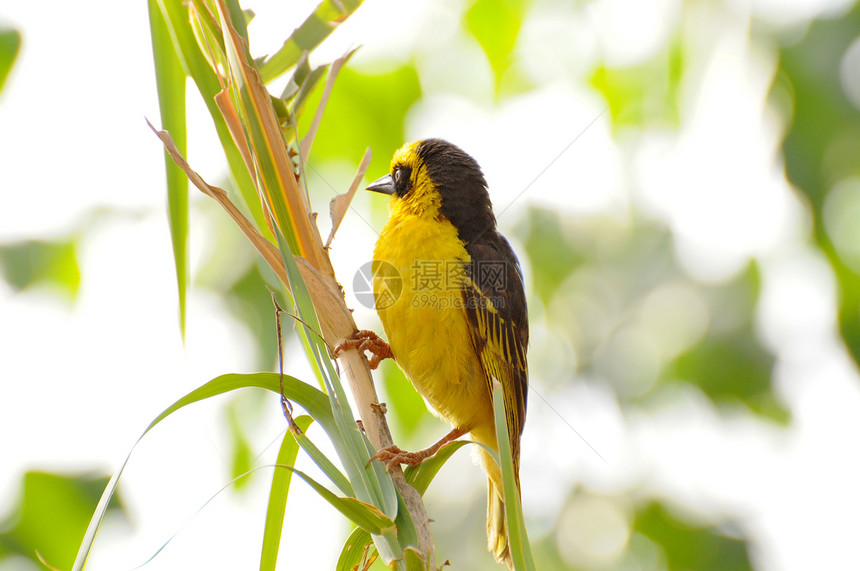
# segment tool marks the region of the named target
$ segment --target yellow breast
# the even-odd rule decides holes
[[[377,299],[377,310],[396,360],[418,391],[439,415],[456,427],[466,430],[486,421],[491,412],[491,405],[481,367],[472,345],[468,319],[464,308],[459,278],[463,276],[463,266],[470,258],[453,225],[448,220],[412,213],[395,211],[380,236],[374,252],[374,258],[380,271],[374,274],[374,292]],[[392,272],[400,276],[400,295],[391,296]]]

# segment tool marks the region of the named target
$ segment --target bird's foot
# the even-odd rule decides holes
[[[381,361],[387,358],[395,358],[388,343],[381,339],[375,332],[368,330],[358,330],[350,338],[343,341],[335,347],[334,352],[337,357],[343,351],[349,349],[358,349],[359,352],[369,351],[371,355],[369,362],[370,369],[376,369]]]
[[[390,470],[394,465],[404,464],[416,466],[431,456],[436,452],[431,452],[427,449],[416,452],[408,452],[401,449],[394,444],[379,451],[369,460],[368,465],[374,460],[379,460],[386,465],[386,471]]]
[[[386,465],[386,471],[390,470],[393,465],[404,464],[416,466],[434,455],[443,447],[466,433],[466,431],[461,429],[455,428],[448,434],[428,448],[415,452],[407,452],[394,445],[389,446],[378,451],[369,461],[368,465],[374,460],[379,460]]]

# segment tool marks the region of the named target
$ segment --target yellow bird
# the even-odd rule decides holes
[[[455,145],[439,139],[427,139],[402,146],[393,156],[390,173],[371,184],[367,189],[390,195],[390,217],[377,242],[374,253],[373,286],[377,309],[390,345],[386,346],[373,332],[359,331],[350,346],[374,352],[370,365],[375,368],[381,358],[393,357],[418,391],[437,414],[453,426],[453,431],[428,449],[410,454],[394,447],[382,451],[376,457],[388,463],[418,464],[458,437],[470,432],[472,439],[497,451],[492,405],[493,379],[503,387],[507,424],[519,490],[520,439],[525,419],[528,384],[526,352],[528,340],[528,321],[522,274],[518,261],[507,240],[497,230],[486,181],[477,161]],[[500,469],[485,449],[478,447],[478,457],[488,476],[488,547],[499,561],[511,565]]]

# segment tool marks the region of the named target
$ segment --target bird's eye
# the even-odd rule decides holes
[[[411,187],[411,183],[410,179],[412,171],[410,167],[400,165],[393,168],[391,175],[394,182],[395,192],[401,198],[405,196],[409,191]]]

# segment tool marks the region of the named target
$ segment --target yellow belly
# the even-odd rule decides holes
[[[455,427],[469,431],[478,426],[493,422],[490,397],[480,364],[473,348],[468,322],[455,272],[459,262],[468,262],[469,256],[452,224],[446,220],[429,220],[416,216],[392,218],[381,234],[374,253],[374,260],[391,264],[400,276],[402,288],[395,300],[382,298],[383,290],[392,284],[389,278],[376,275],[373,288],[377,298],[377,309],[396,361],[421,395],[438,414]]]

